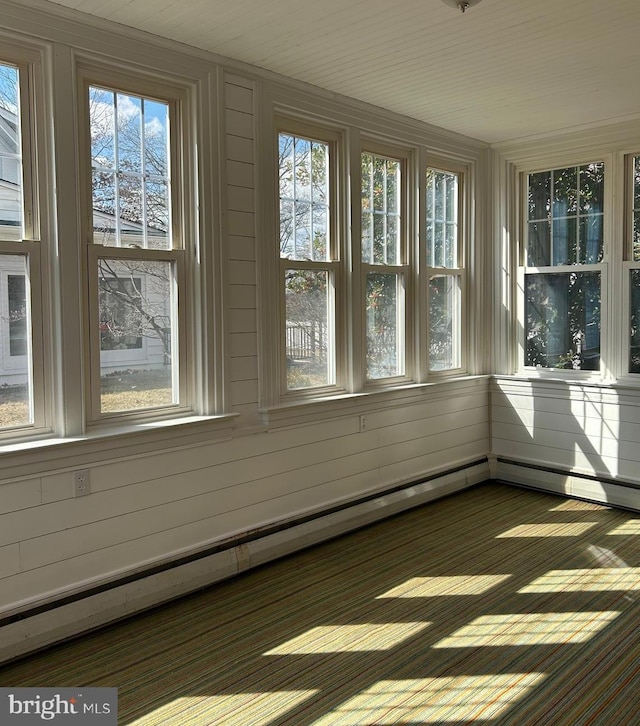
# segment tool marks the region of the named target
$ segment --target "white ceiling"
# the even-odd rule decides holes
[[[276,72],[458,132],[490,142],[640,116],[640,0],[484,0],[463,14],[437,0],[108,0],[57,0],[58,4],[131,26]]]

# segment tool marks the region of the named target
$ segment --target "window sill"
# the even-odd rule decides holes
[[[270,428],[277,428],[320,421],[350,415],[358,415],[404,405],[410,405],[427,401],[475,392],[487,385],[490,375],[467,375],[455,378],[440,379],[426,383],[414,383],[390,388],[371,390],[355,393],[349,393],[284,402],[275,406],[261,408],[262,423]]]
[[[69,437],[59,437],[53,436],[10,443],[0,444],[0,479],[37,475],[67,466],[89,466],[102,461],[161,450],[165,451],[182,446],[223,439],[230,437],[237,413],[215,416],[194,416],[93,429],[84,435]]]

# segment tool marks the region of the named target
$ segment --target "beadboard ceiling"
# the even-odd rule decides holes
[[[463,14],[437,0],[108,0],[57,0],[59,4],[283,74],[490,143],[559,130],[640,117],[640,0],[484,0]]]

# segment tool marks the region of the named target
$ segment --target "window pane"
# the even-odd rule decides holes
[[[528,225],[528,236],[527,265],[535,267],[548,266],[550,262],[551,226],[550,222],[545,221],[539,222],[530,222]]]
[[[551,206],[551,172],[542,172],[528,175],[528,218],[530,221],[535,220],[543,220],[549,217]]]
[[[362,259],[365,263],[395,265],[400,263],[400,236],[401,232],[400,211],[400,185],[401,163],[394,159],[364,153],[361,157],[361,166],[362,234]]]
[[[640,373],[640,269],[634,269],[630,271],[630,340],[630,348],[629,373]]]
[[[175,287],[173,277],[173,264],[169,262],[101,259],[98,264],[101,397],[102,413],[143,409],[169,405],[177,402],[177,362],[174,354],[175,344],[174,310],[175,306]]]
[[[600,272],[579,273],[565,273],[525,275],[525,288],[526,342],[525,365],[550,368],[589,370],[600,370]]]
[[[457,267],[458,235],[458,176],[453,173],[439,171],[427,168],[426,203],[427,253],[427,264],[432,267]]]
[[[529,213],[527,251],[527,265],[534,266],[593,264],[600,262],[603,257],[603,227],[604,165],[601,161],[588,164],[529,175]],[[549,193],[552,188],[553,192],[552,201]]]
[[[95,87],[89,87],[89,108],[92,162],[92,187],[94,242],[104,245],[164,249],[171,248],[171,191],[169,175],[169,108],[167,103]]]
[[[366,375],[369,380],[398,376],[404,374],[404,364],[402,358],[402,294],[400,289],[401,279],[399,275],[389,274],[369,273],[366,277]]]
[[[329,240],[329,144],[282,133],[279,136],[279,185],[280,207],[280,256],[288,259],[318,261],[326,261],[330,258]]]
[[[285,296],[286,312],[285,335],[285,349],[287,369],[287,390],[303,389],[333,384],[333,355],[330,349],[329,312],[330,307],[328,273],[324,271],[319,271],[288,269],[285,273]]]
[[[32,395],[30,349],[30,332],[31,328],[27,262],[26,256],[12,255],[1,255],[0,260],[0,282],[2,298],[0,304],[2,319],[0,324],[2,344],[0,379],[0,428],[4,428],[32,423],[31,401]]]
[[[23,236],[22,165],[20,131],[19,100],[19,73],[17,68],[0,63],[0,240],[20,240]]]
[[[460,347],[460,286],[458,277],[445,275],[431,277],[429,283],[429,368],[433,371],[449,370],[459,368],[461,364],[459,355]]]

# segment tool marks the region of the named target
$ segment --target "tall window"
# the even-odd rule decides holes
[[[29,80],[27,67],[0,62],[0,347],[0,428],[4,429],[38,423],[34,403],[34,373],[32,355],[32,316],[30,274],[32,263],[39,253],[34,238],[33,215],[26,212],[32,208],[31,189],[24,186],[29,177],[30,130],[26,121],[29,109],[23,107],[23,99],[28,99],[27,87]]]
[[[284,312],[283,349],[284,389],[290,392],[333,386],[336,382],[335,363],[335,293],[338,254],[333,206],[335,163],[333,158],[335,145],[331,140],[286,129],[278,134],[280,262],[281,287]]]
[[[362,238],[361,245],[363,280],[365,303],[366,379],[370,381],[405,376],[405,289],[407,282],[407,253],[404,231],[403,206],[403,160],[367,152],[361,155],[361,214]]]
[[[426,228],[428,283],[428,351],[429,371],[434,372],[450,371],[462,368],[462,304],[463,274],[459,220],[460,174],[428,168],[426,180]]]
[[[184,374],[184,327],[180,322],[184,296],[180,289],[184,262],[185,241],[180,220],[175,177],[181,150],[177,133],[178,101],[133,93],[106,84],[87,86],[88,119],[91,151],[92,242],[89,246],[91,297],[92,370],[101,383],[93,389],[93,417],[185,405]]]
[[[628,281],[629,285],[629,346],[628,373],[640,374],[640,156],[635,156],[628,159],[630,170],[631,184],[630,205],[630,216],[628,228],[630,232],[627,236],[628,243],[626,252]]]
[[[600,162],[528,174],[524,289],[526,294],[524,315],[525,341],[524,361],[526,366],[593,371],[600,370],[601,285],[603,254],[604,165]]]

